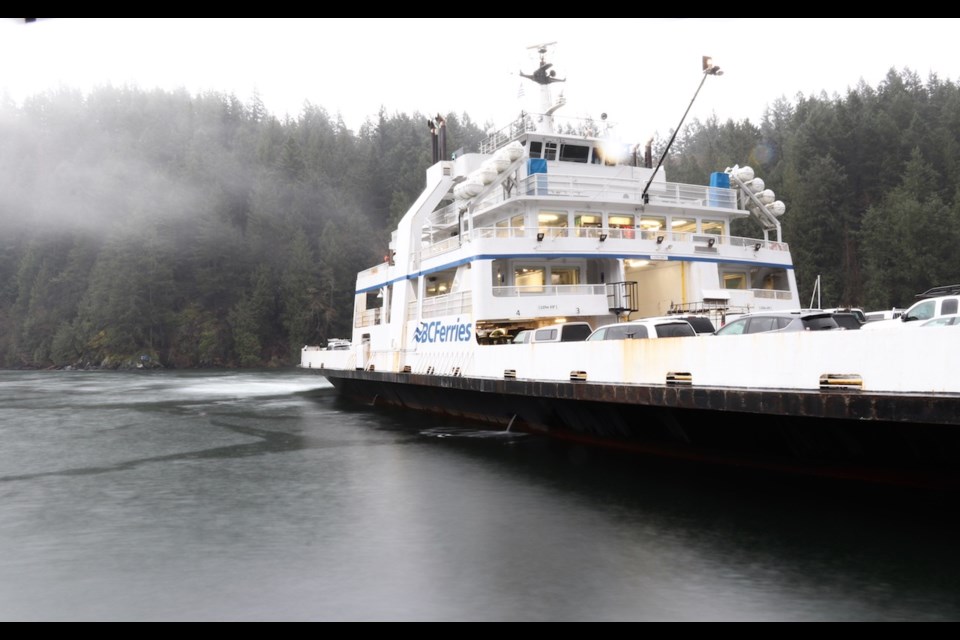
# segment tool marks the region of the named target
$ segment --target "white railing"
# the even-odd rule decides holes
[[[362,311],[358,311],[355,315],[355,321],[354,326],[359,328],[364,327],[379,325],[381,324],[382,314],[382,308],[376,308]]]
[[[792,300],[793,296],[790,291],[759,289],[750,289],[756,299],[757,298],[783,300]]]
[[[556,295],[606,295],[605,284],[597,285],[533,285],[511,286],[496,286],[492,288],[493,296],[498,297],[515,297],[533,295],[543,295],[547,296]]]
[[[472,206],[474,215],[514,197],[563,198],[593,202],[628,203],[642,203],[642,192],[645,183],[635,179],[593,176],[574,176],[546,173],[531,175],[522,180],[507,194],[503,188],[494,190],[481,200],[472,200]],[[665,205],[708,207],[737,210],[736,192],[730,189],[688,184],[654,182],[648,191],[649,203]],[[429,219],[431,224],[440,227],[452,226],[456,223],[458,214],[457,202],[432,213]]]
[[[641,202],[644,182],[623,178],[612,178],[573,176],[546,173],[531,175],[521,181],[517,195],[544,197],[568,197],[593,201],[612,201],[616,202],[631,201]],[[713,207],[733,210],[737,209],[736,192],[730,189],[675,183],[660,183],[654,182],[647,193],[650,203],[670,205]],[[498,193],[497,197],[502,197],[502,193]]]
[[[459,247],[461,243],[461,238],[454,236],[456,237],[451,237],[422,248],[421,253],[421,258],[425,259],[451,251]]]
[[[756,250],[762,249],[787,252],[789,251],[789,246],[786,242],[767,241],[759,239],[736,237],[729,236],[725,239],[731,246],[741,246],[745,248]]]
[[[715,245],[727,245],[755,251],[761,249],[788,252],[790,246],[786,243],[741,237],[630,228],[559,227],[522,228],[518,227],[481,227],[460,236],[448,238],[427,246],[421,250],[421,259],[427,259],[459,248],[463,243],[476,239],[536,239],[541,232],[544,240],[563,238],[584,238],[598,241],[611,239],[616,240],[644,240],[666,245],[677,243],[697,242],[706,243],[713,239]],[[409,269],[416,270],[417,266],[412,255]]]
[[[572,134],[581,137],[599,137],[602,125],[589,119],[573,117],[528,113],[492,134],[479,145],[480,153],[489,154],[493,153],[499,148],[518,138],[525,132],[532,132],[537,130],[537,121],[544,117],[550,117],[557,132],[565,131],[568,135]]]
[[[458,219],[459,209],[462,205],[456,201],[448,205],[431,213],[427,220],[427,226],[431,226],[444,228],[455,225]]]
[[[422,303],[422,318],[435,317],[468,313],[472,312],[472,292],[466,291],[425,298]],[[417,301],[413,301],[408,304],[407,320],[417,320]]]

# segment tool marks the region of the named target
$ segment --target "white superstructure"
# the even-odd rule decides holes
[[[482,143],[479,152],[437,162],[427,170],[427,186],[393,233],[390,260],[357,275],[352,349],[338,361],[319,356],[313,347],[303,351],[304,367],[333,366],[394,371],[440,369],[439,354],[459,363],[462,375],[499,340],[489,338],[562,321],[586,321],[595,327],[620,320],[691,311],[710,312],[717,319],[729,310],[791,309],[799,306],[789,247],[781,238],[778,218],[784,208],[748,167],[735,167],[714,176],[717,187],[668,183],[661,169],[655,176],[634,147],[617,146],[584,123],[557,130],[554,113],[563,103],[553,102],[549,84],[558,81],[541,56],[541,68],[527,77],[542,86],[543,114],[526,114]],[[731,235],[731,223],[743,217],[758,220],[759,239]]]

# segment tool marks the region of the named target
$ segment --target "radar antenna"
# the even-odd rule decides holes
[[[550,47],[557,44],[556,42],[550,42],[530,46],[528,49],[532,50],[536,50],[539,55],[539,68],[531,74],[525,74],[521,71],[519,76],[532,80],[537,83],[544,86],[557,82],[565,82],[565,79],[556,78],[556,71],[551,68],[554,64],[546,62],[546,55]]]

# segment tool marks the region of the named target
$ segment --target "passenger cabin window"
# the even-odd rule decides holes
[[[552,267],[550,270],[550,281],[551,285],[577,285],[580,281],[580,269],[576,267]]]
[[[600,232],[595,230],[603,229],[602,214],[596,213],[576,212],[574,216],[574,225],[576,228],[576,237],[598,237]]]
[[[702,221],[702,234],[721,235],[719,236],[725,235],[725,222],[721,220],[705,220]]]
[[[657,216],[643,215],[640,221],[640,227],[645,230],[656,231],[663,230],[666,226],[666,218],[661,216]]]
[[[381,308],[384,306],[384,298],[382,289],[376,289],[378,290],[366,292],[366,296],[365,307],[367,310]]]
[[[544,285],[546,284],[546,267],[527,265],[516,267],[514,274],[514,283],[521,293],[542,293]]]
[[[516,266],[514,272],[514,284],[520,289],[520,293],[542,293],[545,285],[560,286],[578,285],[581,281],[581,270],[580,266],[558,265],[549,266],[543,265],[520,264]]]
[[[555,161],[557,158],[557,142],[546,142],[544,145],[544,150],[543,159],[550,161]]]
[[[613,231],[613,237],[617,238],[632,239],[635,235],[635,216],[631,214],[625,214],[623,215],[610,215],[608,218],[608,227]]]
[[[667,225],[666,217],[645,215],[639,220],[639,226],[641,230],[641,237],[644,239],[654,239],[663,232]]]
[[[695,233],[697,230],[697,223],[695,219],[683,218],[671,218],[671,232]]]
[[[434,273],[426,277],[425,290],[425,297],[431,297],[449,294],[453,288],[456,273],[456,269],[450,269],[443,271]]]
[[[722,275],[723,285],[724,289],[747,289],[747,274],[738,272],[736,273],[725,273]]]
[[[587,163],[589,155],[590,147],[582,145],[562,144],[560,150],[560,161],[582,163]]]
[[[564,211],[548,211],[544,210],[539,212],[538,217],[538,227],[545,232],[548,237],[566,237],[566,230],[568,226],[568,214]]]

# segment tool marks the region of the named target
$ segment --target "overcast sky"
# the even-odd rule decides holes
[[[239,19],[217,18],[169,19],[43,19],[30,25],[9,17],[0,21],[0,91],[19,101],[29,95],[62,85],[86,90],[104,84],[232,92],[245,102],[257,91],[273,114],[297,116],[306,100],[337,114],[354,130],[383,106],[390,112],[467,112],[479,124],[505,125],[524,109],[538,111],[529,82],[523,99],[518,98],[519,70],[530,72],[536,66],[526,47],[547,41],[558,41],[553,60],[568,102],[561,115],[597,118],[604,111],[625,140],[638,142],[676,126],[701,80],[701,55],[711,55],[726,73],[707,80],[687,120],[716,113],[720,118],[759,120],[765,107],[779,97],[794,98],[797,94],[842,93],[862,79],[874,87],[892,67],[913,69],[925,79],[932,71],[945,79],[960,80],[960,19],[903,18],[899,19],[673,19],[667,18],[521,19]]]

